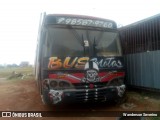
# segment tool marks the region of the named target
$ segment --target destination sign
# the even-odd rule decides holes
[[[108,21],[104,20],[89,19],[80,18],[72,17],[56,17],[56,23],[58,24],[73,25],[88,26],[96,27],[109,28],[114,28],[113,22]]]

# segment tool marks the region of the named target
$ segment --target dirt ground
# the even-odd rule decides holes
[[[55,110],[61,110],[67,111],[71,110],[74,111],[78,110],[82,111],[106,111],[104,112],[111,111],[160,111],[160,102],[159,98],[156,98],[145,95],[141,95],[138,93],[132,92],[128,92],[127,94],[128,98],[126,102],[125,103],[116,105],[117,104],[89,105],[82,105],[84,104],[76,105],[65,105],[57,107],[49,106],[43,104],[41,100],[40,95],[38,92],[38,87],[37,89],[36,83],[34,79],[26,80],[7,80],[4,78],[0,78],[0,111],[53,111],[53,115]],[[102,116],[103,117],[95,117],[94,112],[93,112],[93,116],[88,117],[84,117],[82,118],[81,116],[77,117],[65,117],[62,112],[62,117],[56,117],[50,118],[50,117],[38,119],[42,120],[46,119],[48,120],[53,119],[51,120],[57,119],[61,120],[68,119],[68,120],[73,119],[77,120],[81,119],[94,120],[116,120],[116,118],[114,117],[107,118]],[[16,119],[14,118],[9,118],[12,119]],[[31,119],[35,119],[37,118],[33,118]],[[24,118],[27,119],[29,118]]]

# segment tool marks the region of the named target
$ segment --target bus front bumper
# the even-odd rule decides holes
[[[79,102],[104,102],[112,100],[115,100],[119,98],[123,97],[125,90],[126,86],[124,85],[120,85],[122,86],[113,86],[100,88],[92,89],[73,89],[59,90],[55,90],[51,89],[49,92],[49,96],[52,103],[53,104],[63,103],[70,102],[68,103]]]

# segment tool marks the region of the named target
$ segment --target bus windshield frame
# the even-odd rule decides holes
[[[43,54],[45,57],[60,56],[68,56],[72,57],[79,56],[86,56],[88,57],[99,56],[97,57],[102,56],[106,57],[111,56],[120,56],[122,55],[121,50],[119,36],[118,31],[115,29],[104,28],[96,27],[84,26],[64,25],[45,25],[45,33],[43,49]],[[108,53],[106,53],[105,47],[110,45],[108,45],[109,44],[114,44],[111,46],[110,47],[110,49],[113,49],[113,46],[114,46],[116,50],[115,54],[114,51],[108,51]],[[69,51],[73,53],[73,56],[70,52],[70,54],[66,53],[69,52]],[[105,39],[107,38],[108,36],[110,40]],[[57,51],[57,53],[55,54],[53,53]],[[57,41],[57,43],[55,42],[53,41]]]

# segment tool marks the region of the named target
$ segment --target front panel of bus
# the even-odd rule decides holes
[[[41,70],[42,98],[45,103],[57,104],[65,102],[69,102],[73,101],[78,102],[98,102],[96,101],[105,102],[114,99],[114,100],[122,97],[125,91],[125,86],[123,82],[125,74],[124,71],[124,65],[122,56],[121,51],[121,47],[117,30],[111,26],[110,28],[108,27],[90,25],[86,26],[82,24],[77,25],[78,23],[74,22],[75,25],[69,24],[66,19],[65,23],[61,24],[53,24],[49,23],[43,25],[43,35],[41,53]],[[46,22],[51,22],[51,20],[48,20],[46,17]],[[69,22],[72,23],[73,19]],[[109,21],[108,24],[109,27]]]

